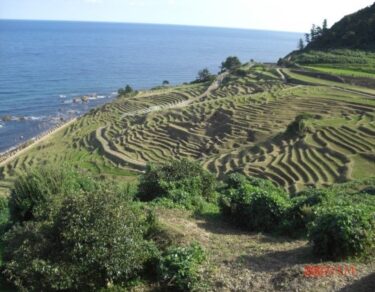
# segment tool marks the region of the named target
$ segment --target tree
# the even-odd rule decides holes
[[[127,86],[124,88],[120,88],[118,91],[118,95],[121,96],[131,95],[133,92],[134,94],[134,92],[133,88],[129,85],[125,85]]]
[[[198,73],[197,79],[195,79],[199,82],[204,82],[211,81],[213,78],[214,77],[207,68],[200,70]]]
[[[125,90],[125,94],[128,94],[133,92],[133,88],[129,85],[126,85]]]
[[[163,86],[167,86],[171,83],[167,80],[164,80],[162,84]]]
[[[302,51],[304,48],[305,47],[303,39],[301,38],[299,41],[298,45],[298,49]]]
[[[310,42],[310,34],[306,33],[305,36],[306,45],[307,44],[311,43]]]
[[[237,56],[229,56],[223,63],[222,61],[221,69],[224,70],[231,70],[235,69],[240,66],[241,66],[241,63]]]
[[[151,216],[144,216],[139,209],[134,207],[115,192],[109,191],[98,191],[93,193],[78,193],[67,196],[59,203],[52,201],[49,207],[55,209],[54,216],[49,219],[31,221],[16,225],[5,235],[4,270],[6,277],[22,291],[30,290],[35,291],[97,291],[111,284],[120,285],[137,276],[151,256],[150,242],[144,239],[152,223]]]
[[[328,24],[327,19],[324,19],[322,27],[323,33],[325,33],[328,29]]]

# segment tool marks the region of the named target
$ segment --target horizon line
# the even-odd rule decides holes
[[[120,24],[130,24],[151,25],[174,26],[196,27],[205,28],[219,28],[223,29],[244,30],[250,30],[263,31],[274,32],[291,33],[302,34],[305,32],[295,31],[288,31],[269,29],[255,28],[233,27],[218,26],[210,25],[181,24],[163,23],[136,22],[116,21],[112,21],[90,20],[74,20],[52,19],[29,19],[13,18],[15,19],[9,18],[0,18],[0,21],[29,21],[52,22],[65,22],[88,23],[97,23]]]

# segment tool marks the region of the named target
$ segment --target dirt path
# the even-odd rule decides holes
[[[228,72],[224,72],[219,75],[218,76],[215,80],[207,89],[204,93],[198,96],[185,101],[170,104],[162,106],[152,106],[148,108],[140,110],[130,112],[122,115],[121,118],[122,119],[128,116],[133,116],[145,114],[158,111],[169,109],[185,107],[189,105],[193,102],[202,98],[207,97],[210,93],[219,88],[224,79],[228,74]]]
[[[284,83],[285,82],[286,84],[287,80],[287,79],[285,75],[280,68],[277,68],[276,70],[280,76]]]
[[[306,240],[296,240],[257,233],[244,232],[233,227],[218,217],[196,217],[185,211],[160,209],[157,213],[159,219],[170,237],[179,244],[187,244],[193,242],[199,242],[205,250],[207,255],[206,267],[202,273],[207,282],[209,287],[208,291],[319,291],[372,291],[375,275],[375,262],[366,264],[342,262],[329,262],[321,263],[313,257],[311,247]],[[346,266],[355,268],[355,273],[348,275],[337,273],[325,277],[311,278],[304,276],[305,267],[313,265],[325,267],[329,266],[337,268]]]
[[[28,151],[37,145],[46,140],[51,136],[59,131],[64,129],[74,123],[77,119],[78,118],[75,118],[71,120],[54,129],[51,130],[46,133],[41,135],[40,137],[33,141],[33,139],[32,139],[27,142],[31,142],[31,144],[19,150],[15,149],[15,150],[14,154],[10,154],[10,156],[4,160],[0,162],[0,167],[1,167],[7,164],[22,154]],[[7,155],[6,153],[3,155]]]

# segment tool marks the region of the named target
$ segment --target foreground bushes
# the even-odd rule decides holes
[[[372,252],[372,250],[375,246],[375,225],[374,214],[367,210],[367,206],[356,205],[352,206],[336,206],[319,210],[316,218],[309,227],[309,238],[313,245],[313,252],[322,259],[337,260],[353,257],[362,256]]]
[[[112,192],[102,193],[84,193],[72,195],[64,198],[55,215],[47,220],[26,222],[21,225],[17,225],[5,235],[5,274],[18,288],[43,291],[58,290],[94,290],[112,283],[123,284],[138,274],[152,255],[150,243],[145,240],[145,234],[149,225],[138,211],[125,202]]]
[[[9,204],[11,216],[11,220],[14,222],[22,222],[32,220],[37,216],[38,212],[42,212],[48,207],[50,199],[55,199],[56,196],[61,196],[74,193],[80,190],[93,191],[98,188],[98,184],[88,176],[77,172],[70,167],[62,166],[64,167],[50,168],[43,168],[31,171],[24,175],[18,177],[12,190]]]
[[[121,289],[143,279],[156,280],[157,274],[162,284],[186,291],[192,289],[199,283],[198,269],[203,260],[203,250],[197,245],[186,247],[176,247],[160,246],[151,239],[160,231],[155,216],[137,202],[133,202],[132,190],[113,186],[93,179],[83,174],[65,168],[52,170],[48,169],[37,170],[19,178],[11,194],[10,205],[12,212],[12,221],[8,225],[7,200],[1,200],[0,209],[4,218],[0,218],[8,227],[0,246],[1,257],[4,261],[0,266],[2,274],[12,284],[20,290],[41,291],[96,291],[110,287]],[[199,171],[188,164],[185,171]],[[202,181],[201,186],[206,186],[207,181]]]
[[[295,197],[290,199],[290,205],[288,209],[285,213],[282,221],[279,226],[279,233],[286,235],[295,237],[302,236],[307,234],[307,230],[308,224],[312,222],[315,218],[316,209],[321,206],[325,206],[332,203],[335,197],[334,193],[328,190],[307,189]]]
[[[146,173],[141,177],[138,196],[143,201],[150,201],[163,198],[170,200],[174,203],[182,205],[188,208],[192,208],[200,204],[202,200],[207,201],[213,201],[215,197],[216,180],[214,176],[205,170],[197,163],[184,159],[180,161],[172,161],[171,163],[162,165],[149,165],[146,170]]]
[[[221,209],[224,215],[237,225],[251,231],[272,231],[279,223],[282,219],[289,205],[288,206],[287,196],[285,192],[266,181],[257,179],[248,179],[243,176],[238,174],[234,174],[229,177],[227,189],[224,190],[224,194],[221,199],[220,202]]]
[[[268,181],[251,178],[238,174],[233,174],[228,177],[220,199],[220,207],[223,215],[236,225],[250,231],[265,231],[294,237],[299,236],[308,237],[313,246],[314,255],[322,259],[338,260],[368,255],[374,251],[375,243],[375,198],[362,192],[350,194],[342,191],[344,187],[320,190],[309,189],[290,199],[282,190],[275,187]]]

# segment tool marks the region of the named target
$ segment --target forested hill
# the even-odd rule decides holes
[[[345,48],[352,49],[375,50],[375,2],[374,4],[359,11],[353,14],[346,16],[341,20],[335,24],[329,29],[317,27],[315,31],[312,30],[312,34],[309,36],[311,41],[307,44],[306,49],[330,49]]]

